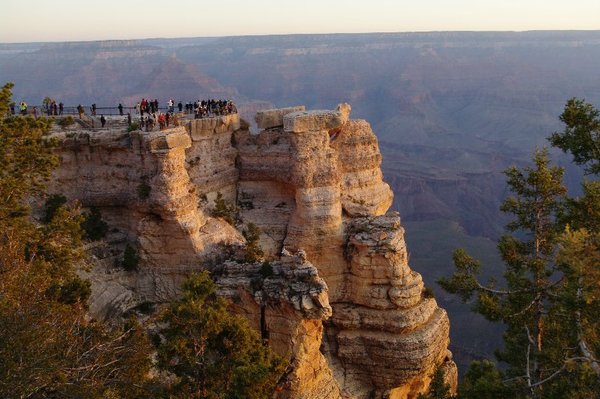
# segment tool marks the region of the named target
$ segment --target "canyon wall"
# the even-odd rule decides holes
[[[253,135],[237,114],[185,121],[183,126],[154,132],[128,131],[116,124],[110,129],[87,131],[76,125],[51,133],[59,142],[61,165],[52,178],[51,191],[80,201],[84,207],[98,207],[111,229],[103,242],[89,245],[94,267],[85,273],[93,283],[91,311],[100,317],[110,318],[148,304],[162,303],[177,295],[180,282],[194,270],[210,269],[222,295],[231,299],[231,310],[248,318],[274,350],[289,357],[291,366],[280,382],[277,395],[282,398],[412,398],[427,390],[431,375],[437,367],[445,367],[448,381],[456,385],[456,370],[448,349],[449,317],[426,292],[421,276],[410,268],[399,214],[387,213],[394,195],[383,179],[377,138],[366,121],[350,119],[350,106],[342,103],[336,110],[308,111],[301,107],[261,111],[255,116],[259,132]],[[260,244],[272,269],[266,276],[260,263],[247,263],[226,259],[244,244],[242,232],[252,223],[260,228]],[[136,249],[140,260],[136,272],[122,270],[119,261],[127,245]],[[214,209],[225,205],[236,213],[229,223]]]

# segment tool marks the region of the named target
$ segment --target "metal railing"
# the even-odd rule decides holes
[[[84,115],[98,117],[102,115],[107,116],[126,116],[129,112],[132,116],[141,114],[135,107],[122,107],[123,112],[121,113],[118,106],[112,107],[96,107],[94,116],[92,107],[84,106]],[[28,105],[26,112],[27,115],[33,115],[34,113],[33,109],[36,108],[38,116],[50,116],[73,115],[79,115],[78,106],[64,106],[62,112],[58,107],[55,114],[53,110],[48,111],[44,106],[34,105]],[[186,115],[193,115],[195,112],[188,112],[185,107],[180,111],[178,107],[174,106],[172,110],[177,113],[182,113]],[[171,110],[168,106],[164,106],[155,111],[165,113]],[[18,104],[14,109],[14,114],[17,115],[21,114]],[[145,110],[144,115],[149,114],[149,112]],[[211,116],[221,116],[217,114]]]

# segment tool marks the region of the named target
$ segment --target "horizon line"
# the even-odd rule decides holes
[[[301,36],[335,36],[352,35],[415,34],[463,33],[512,33],[516,34],[523,33],[548,33],[552,32],[569,33],[589,33],[596,32],[600,33],[600,29],[532,29],[528,30],[450,30],[396,31],[347,32],[338,32],[300,33],[267,33],[263,34],[231,35],[201,36],[186,36],[152,37],[121,39],[114,38],[110,39],[70,40],[30,41],[0,42],[0,45],[48,44],[69,43],[87,43],[110,42],[144,41],[149,40],[170,40],[193,39],[211,39],[268,37]]]

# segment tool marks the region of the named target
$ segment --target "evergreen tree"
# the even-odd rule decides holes
[[[514,193],[503,204],[501,209],[515,217],[507,227],[509,234],[500,239],[498,247],[506,266],[505,287],[498,288],[493,280],[483,285],[477,278],[479,263],[463,250],[455,250],[454,261],[457,270],[451,278],[442,279],[440,283],[447,291],[458,294],[465,301],[476,295],[474,308],[489,319],[503,322],[507,328],[504,335],[505,348],[497,353],[498,359],[509,364],[505,376],[490,363],[473,363],[459,390],[459,398],[475,398],[479,393],[487,397],[494,397],[573,398],[600,397],[600,340],[598,334],[599,299],[598,268],[600,253],[599,238],[600,187],[596,181],[582,183],[584,195],[579,198],[568,198],[561,182],[562,170],[550,165],[546,151],[536,151],[533,168],[526,168],[522,171],[513,167],[506,171],[508,187]],[[579,100],[571,99],[567,104],[561,118],[567,126],[563,134],[556,133],[549,139],[552,143],[573,154],[575,163],[586,165],[587,173],[598,173],[598,111]]]
[[[432,379],[429,386],[429,390],[427,394],[420,394],[416,399],[450,399],[454,397],[450,391],[450,385],[446,383],[444,369],[439,366],[435,371],[431,377]]]
[[[518,399],[524,396],[517,393],[509,384],[504,382],[505,376],[496,368],[495,364],[487,360],[481,361],[474,361],[471,365],[460,385],[459,392],[457,399],[506,399],[504,398]]]
[[[563,112],[560,117],[561,121],[566,125],[564,132],[556,132],[550,136],[549,140],[552,145],[572,154],[574,162],[579,165],[585,165],[586,171],[592,174],[600,174],[600,112],[590,104],[580,99],[572,98],[567,103]]]
[[[244,318],[227,313],[225,300],[215,297],[216,287],[206,271],[190,277],[183,285],[183,297],[170,305],[159,319],[160,335],[158,346],[158,367],[173,374],[177,378],[170,390],[172,398],[194,398],[227,399],[242,398],[255,399],[272,397],[276,383],[283,370],[283,361],[264,346],[258,333],[250,327]]]
[[[149,346],[141,329],[134,322],[120,329],[108,329],[103,324],[89,320],[86,311],[86,302],[90,293],[90,284],[76,275],[76,265],[82,260],[81,235],[81,215],[77,206],[56,202],[45,216],[45,224],[36,223],[31,218],[28,200],[42,192],[44,184],[57,164],[57,158],[52,151],[53,142],[44,137],[51,123],[43,117],[35,121],[32,117],[10,116],[4,118],[10,100],[12,84],[6,84],[0,92],[0,207],[0,398],[66,398],[79,397],[94,398],[117,397],[127,398],[142,397],[149,368]]]

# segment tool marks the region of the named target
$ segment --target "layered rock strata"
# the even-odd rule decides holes
[[[93,282],[92,312],[107,317],[149,302],[162,302],[177,294],[178,286],[189,272],[206,268],[213,270],[222,294],[232,299],[232,311],[245,315],[279,353],[290,355],[292,367],[280,386],[279,398],[411,398],[427,390],[430,375],[437,366],[445,367],[450,382],[457,380],[448,345],[448,317],[432,298],[425,297],[421,276],[410,269],[399,216],[387,213],[393,196],[380,171],[381,157],[376,138],[367,122],[350,119],[350,106],[342,103],[336,110],[308,111],[301,107],[260,111],[255,119],[261,132],[252,135],[237,115],[191,120],[183,127],[154,132],[56,130],[53,135],[60,140],[61,166],[54,175],[53,190],[80,201],[85,207],[98,206],[112,229],[104,251],[111,256],[97,256],[97,266],[90,275]],[[242,232],[250,222],[261,228],[260,243],[270,261],[270,274],[265,278],[262,264],[240,264],[219,259],[224,247],[243,244]],[[141,257],[137,273],[123,272],[115,265],[125,243],[135,246]],[[235,228],[213,214],[217,197],[231,210],[237,207]]]
[[[347,255],[350,261],[348,296],[345,302],[333,304],[334,310],[332,322],[336,334],[331,337],[337,355],[344,366],[344,378],[349,381],[344,385],[352,396],[365,397],[364,387],[376,387],[371,396],[394,398],[415,397],[425,386],[427,382],[423,377],[433,374],[436,366],[447,364],[452,371],[452,355],[447,349],[449,342],[449,322],[446,312],[438,307],[434,299],[423,295],[424,287],[421,276],[409,268],[403,230],[398,213],[391,213],[384,216],[354,218],[348,225]],[[448,376],[450,380],[456,380],[456,369]]]
[[[323,321],[331,316],[331,309],[328,299],[326,283],[318,276],[317,269],[301,255],[283,257],[278,261],[267,264],[241,264],[233,262],[226,262],[214,271],[215,280],[220,288],[218,293],[231,300],[231,306],[234,311],[247,317],[273,349],[282,356],[289,358],[291,367],[279,383],[277,398],[335,399],[340,397],[340,390],[324,357],[319,350],[323,333]]]

